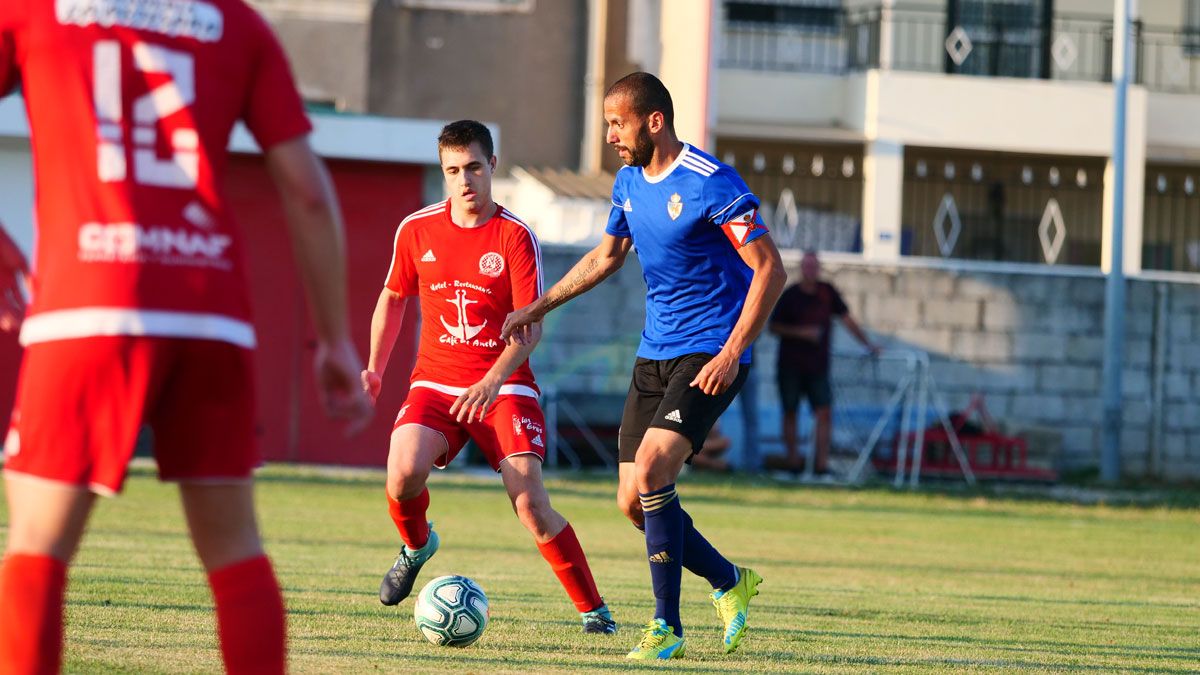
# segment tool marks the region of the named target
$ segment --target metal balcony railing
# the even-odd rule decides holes
[[[908,71],[1072,81],[1111,82],[1112,24],[1110,17],[1066,14],[1055,15],[1048,27],[1031,20],[1024,24],[987,17],[964,17],[952,26],[944,7],[908,7],[889,9],[836,10],[836,20],[818,25],[785,25],[741,21],[727,22],[723,35],[720,64],[723,68],[839,75],[879,67]],[[1200,32],[1136,24],[1133,80],[1153,91],[1200,94]],[[890,47],[885,55],[883,33],[890,24]]]

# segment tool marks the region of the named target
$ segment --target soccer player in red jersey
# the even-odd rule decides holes
[[[362,368],[348,336],[341,218],[328,176],[306,140],[310,127],[282,50],[266,23],[241,0],[3,0],[0,4],[0,96],[21,86],[30,123],[36,182],[37,242],[32,275],[32,299],[19,336],[25,348],[12,424],[5,446],[9,534],[0,580],[0,673],[46,673],[61,669],[64,596],[67,570],[97,496],[120,492],[141,425],[152,426],[160,479],[179,483],[188,526],[213,592],[222,657],[230,673],[280,673],[286,666],[285,613],[280,589],[260,541],[253,504],[252,470],[262,459],[256,446],[252,353],[256,338],[250,317],[243,244],[222,188],[230,130],[241,119],[257,139],[281,196],[300,271],[319,335],[317,381],[326,411],[356,427],[367,420],[371,410],[355,379]],[[5,255],[3,280],[13,276],[13,263]]]
[[[582,616],[584,632],[610,634],[618,628],[599,594],[582,549],[570,524],[551,507],[541,474],[546,430],[534,378],[527,360],[538,335],[536,331],[525,345],[499,340],[501,326],[507,313],[536,299],[542,291],[541,251],[530,227],[491,199],[491,179],[496,163],[491,132],[479,122],[465,120],[446,125],[438,139],[439,156],[450,199],[415,212],[400,223],[395,236],[393,259],[372,320],[369,360],[361,381],[371,400],[375,400],[410,297],[419,296],[423,319],[417,360],[411,378],[409,394],[396,419],[390,442],[386,490],[389,509],[404,545],[380,587],[380,601],[395,606],[410,594],[419,570],[439,548],[439,538],[425,518],[430,503],[426,482],[433,467],[445,468],[471,437],[501,476],[517,516],[532,536]]]

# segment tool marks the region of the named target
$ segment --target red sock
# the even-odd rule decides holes
[[[61,670],[63,643],[63,606],[66,584],[67,566],[64,562],[45,555],[12,554],[5,557],[0,575],[0,672],[7,674],[55,674]]]
[[[404,542],[409,549],[418,549],[425,546],[429,538],[429,529],[426,515],[430,501],[428,489],[424,489],[417,497],[400,501],[387,494],[390,514]]]
[[[561,532],[548,542],[538,544],[539,551],[551,567],[572,600],[579,612],[587,612],[598,608],[604,603],[599,594],[584,553],[572,527],[568,524]]]
[[[286,618],[282,595],[270,562],[266,556],[260,556],[230,565],[209,573],[209,582],[214,596],[219,639],[226,670],[231,675],[284,673],[286,668]]]

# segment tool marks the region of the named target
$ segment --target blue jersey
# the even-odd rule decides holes
[[[612,195],[613,205],[606,230],[612,236],[631,238],[640,262],[647,287],[646,322],[637,356],[660,361],[691,353],[717,354],[729,338],[741,314],[753,273],[738,255],[738,249],[768,232],[758,213],[759,201],[734,169],[686,143],[675,162],[659,176],[646,176],[640,167],[624,167],[616,176]],[[739,357],[742,364],[750,361],[750,348]]]

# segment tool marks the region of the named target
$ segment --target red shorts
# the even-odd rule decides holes
[[[514,455],[531,454],[544,461],[545,453],[544,415],[536,399],[530,396],[509,394],[499,396],[482,422],[460,423],[450,414],[449,409],[457,397],[424,387],[412,388],[394,423],[393,430],[408,424],[420,425],[442,434],[447,443],[447,452],[436,460],[435,467],[444,468],[457,456],[469,438],[476,442],[492,468],[498,472],[502,461]]]
[[[36,343],[24,351],[12,424],[6,445],[6,471],[84,487],[103,495],[120,492],[142,424],[152,427],[159,479],[170,481],[243,481],[262,463],[255,436],[255,401],[252,351],[230,344],[209,340],[122,336],[111,336]]]

